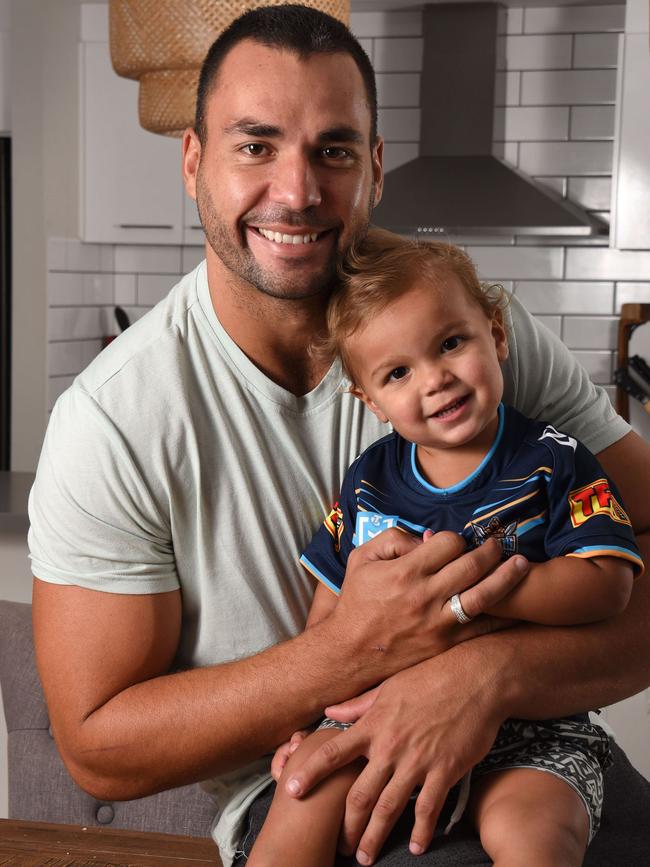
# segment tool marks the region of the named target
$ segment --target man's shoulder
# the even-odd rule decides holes
[[[157,305],[145,313],[105,348],[76,379],[75,383],[89,393],[101,399],[101,392],[117,379],[122,381],[131,379],[140,384],[160,376],[160,365],[168,366],[178,360],[178,354],[175,348],[194,326],[192,311],[197,302],[196,283],[196,272],[191,272],[180,279]]]

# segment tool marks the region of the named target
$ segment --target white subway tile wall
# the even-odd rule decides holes
[[[608,220],[610,201],[618,34],[624,29],[624,5],[598,5],[585,7],[502,8],[499,18],[498,68],[495,99],[494,151],[514,166],[533,175],[544,186]],[[623,303],[650,302],[650,250],[630,253],[607,248],[607,239],[451,238],[468,249],[484,279],[502,281],[535,316],[563,340],[586,367],[594,381],[607,385],[612,398],[617,316]],[[102,338],[117,332],[113,306],[121,305],[136,320],[168,291],[181,274],[193,269],[203,257],[202,246],[165,247],[83,244],[77,240],[52,238],[48,243],[49,365],[49,406],[100,349]],[[385,138],[385,166],[388,171],[418,156],[420,81],[423,45],[421,12],[352,12],[351,25],[377,69],[380,132]]]

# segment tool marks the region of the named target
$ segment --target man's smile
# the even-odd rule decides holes
[[[293,234],[283,233],[259,227],[257,231],[265,238],[276,243],[299,245],[300,244],[307,244],[316,242],[319,236],[319,232],[303,234]]]

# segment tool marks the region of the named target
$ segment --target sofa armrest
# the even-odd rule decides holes
[[[68,774],[51,735],[48,715],[35,663],[30,604],[0,601],[0,683],[8,734],[9,818],[88,826],[105,825],[118,828],[195,836],[209,836],[216,809],[214,801],[199,785],[186,786],[137,800],[106,802],[97,800],[80,789]]]

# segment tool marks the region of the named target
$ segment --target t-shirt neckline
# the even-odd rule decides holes
[[[229,367],[245,380],[249,388],[282,407],[298,414],[306,414],[328,402],[346,386],[346,382],[339,359],[335,360],[323,378],[313,390],[303,396],[296,396],[271,380],[250,360],[228,333],[221,323],[214,308],[210,294],[207,276],[207,263],[204,259],[196,271],[196,286],[199,305],[220,352]]]

